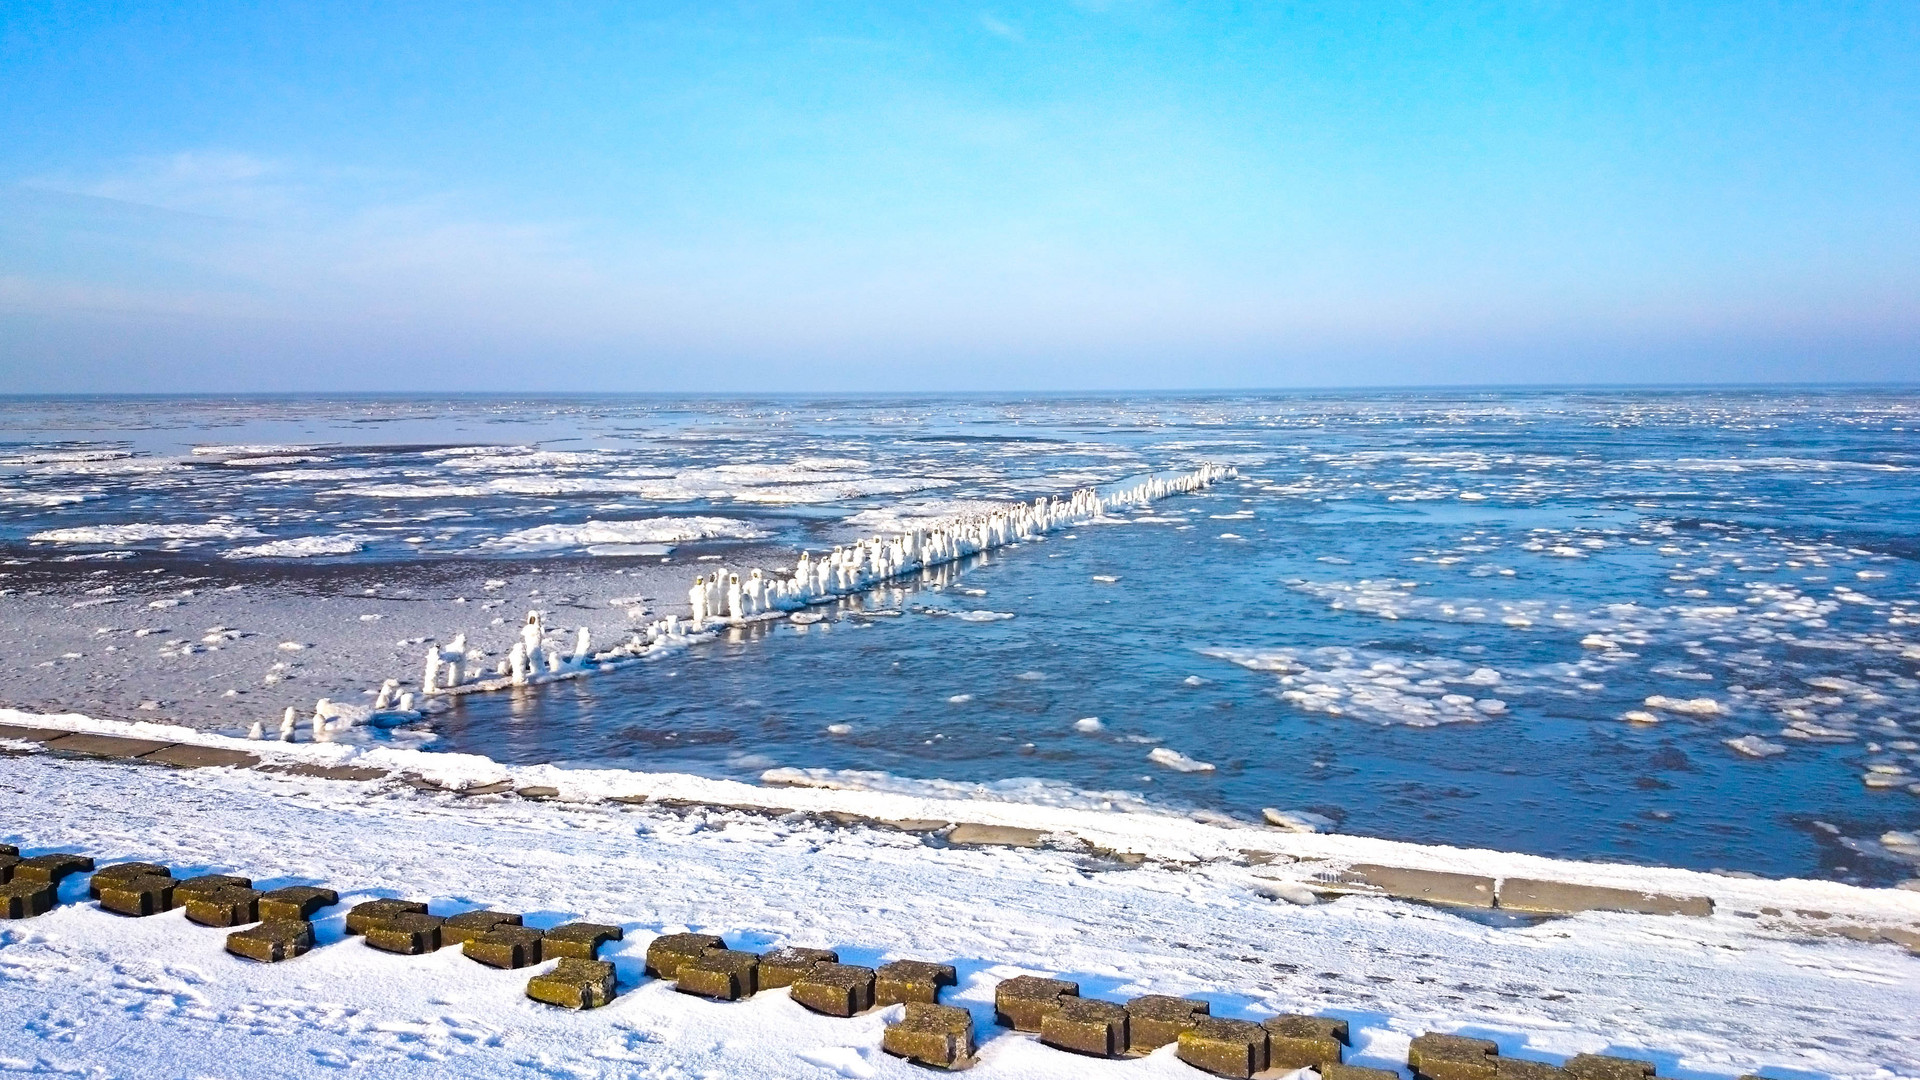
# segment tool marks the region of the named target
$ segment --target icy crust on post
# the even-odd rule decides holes
[[[1686,869],[1565,860],[1525,854],[1270,828],[1207,814],[1201,821],[1142,803],[1055,805],[1004,800],[984,785],[967,791],[948,782],[895,780],[887,791],[839,787],[771,787],[677,773],[505,765],[482,756],[335,743],[274,743],[232,738],[173,725],[96,719],[77,714],[36,714],[0,708],[0,725],[79,732],[249,752],[270,768],[303,765],[348,766],[418,779],[443,792],[549,789],[557,802],[573,803],[661,801],[776,814],[799,813],[939,829],[962,823],[1014,830],[1041,843],[1081,851],[1105,851],[1176,863],[1257,863],[1237,871],[1265,895],[1302,901],[1326,882],[1328,874],[1349,866],[1382,866],[1500,879],[1543,880],[1645,893],[1708,897],[1721,909],[1802,908],[1877,924],[1920,926],[1920,891],[1875,889],[1819,880],[1734,877]]]

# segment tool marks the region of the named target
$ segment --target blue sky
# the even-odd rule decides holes
[[[0,370],[15,390],[938,390],[1915,379],[1920,373],[1920,4],[1890,3],[1297,3],[1186,5],[1115,0],[1006,6],[815,4],[50,4],[16,0],[0,8]]]

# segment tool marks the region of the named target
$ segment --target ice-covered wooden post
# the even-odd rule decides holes
[[[581,625],[578,629],[575,647],[569,664],[576,669],[583,668],[591,657],[591,636],[589,628]]]
[[[280,742],[294,742],[297,721],[295,708],[289,706],[285,709],[279,731]]]
[[[529,660],[524,641],[515,643],[510,651],[508,660],[511,680],[512,685],[521,686],[527,684],[529,672]]]
[[[436,682],[442,659],[439,647],[434,644],[429,644],[426,649],[423,677],[421,686],[423,694],[433,694],[436,689]]]

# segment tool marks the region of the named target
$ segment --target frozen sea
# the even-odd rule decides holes
[[[870,398],[459,397],[0,399],[0,624],[10,653],[1,704],[111,711],[94,655],[53,641],[56,607],[73,627],[117,644],[111,682],[151,698],[162,715],[205,727],[270,717],[260,674],[187,666],[197,637],[242,636],[187,613],[220,591],[222,626],[291,619],[318,602],[376,593],[409,604],[423,630],[396,642],[393,621],[342,621],[330,634],[378,640],[353,685],[417,677],[421,638],[463,632],[498,654],[533,606],[555,623],[609,628],[685,611],[685,586],[695,572],[788,566],[801,548],[816,551],[909,521],[1202,463],[1234,464],[1241,471],[1207,493],[1173,498],[851,600],[817,623],[774,622],[646,665],[522,694],[477,695],[392,736],[505,761],[611,766],[1258,819],[1264,807],[1321,814],[1340,831],[1414,841],[1878,884],[1914,877],[1920,827],[1920,396],[1909,390],[1768,390]],[[191,682],[234,679],[234,694],[209,697],[192,717],[173,717]]]

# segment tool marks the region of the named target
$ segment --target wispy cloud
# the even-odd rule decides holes
[[[990,34],[1018,44],[1025,44],[1027,39],[1020,30],[988,12],[982,12],[979,18],[981,26]]]

